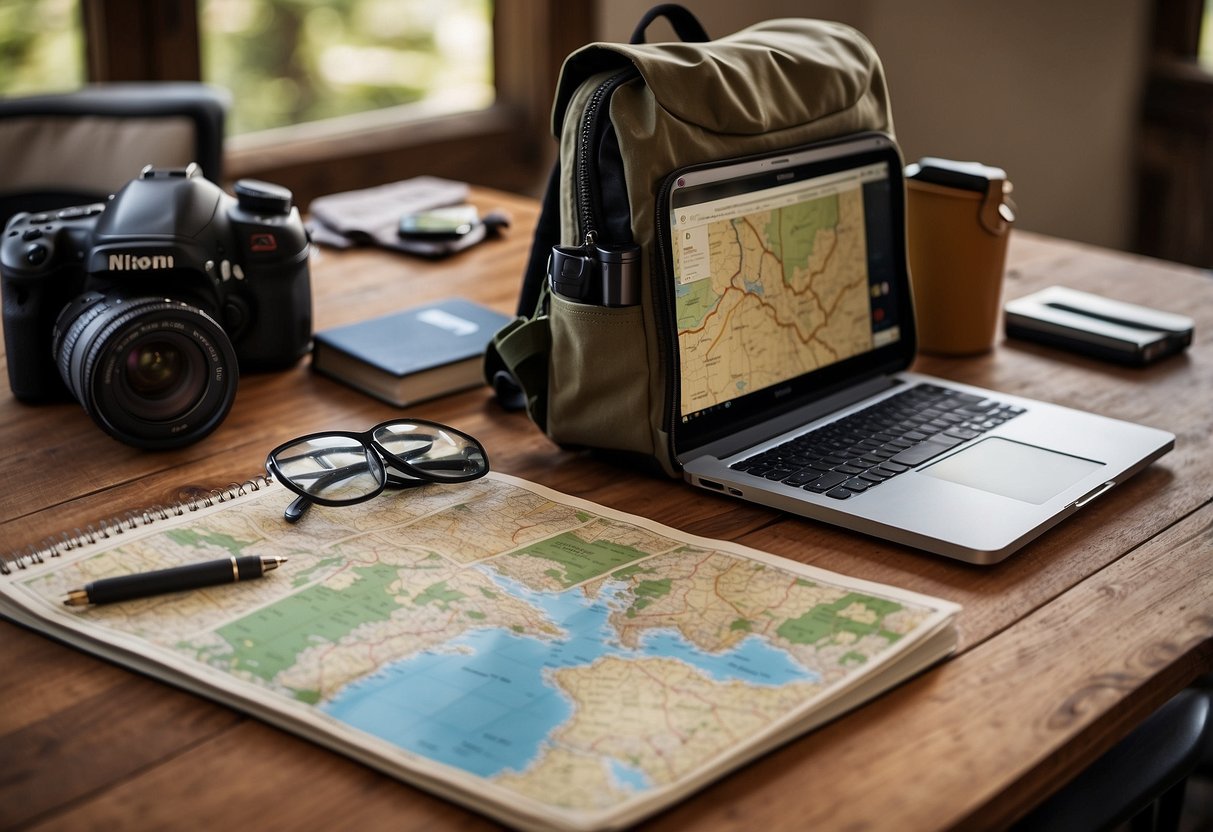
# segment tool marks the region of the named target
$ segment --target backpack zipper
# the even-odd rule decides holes
[[[673,313],[674,303],[674,291],[671,276],[666,270],[669,233],[667,212],[662,208],[667,204],[674,177],[670,176],[663,182],[656,198],[654,254],[650,265],[653,285],[659,353],[667,369],[665,389],[665,401],[666,429],[669,459],[676,470],[682,468],[676,456],[676,428],[679,421],[674,391],[680,388],[680,367],[677,360],[677,322]]]
[[[596,168],[594,143],[598,133],[598,124],[603,106],[608,102],[611,94],[621,85],[640,74],[634,67],[629,67],[607,78],[595,89],[585,107],[579,130],[575,161],[575,182],[580,242],[593,243],[599,232],[597,220],[600,208],[597,190],[598,172]]]
[[[599,133],[598,124],[603,108],[618,87],[640,74],[636,67],[629,67],[607,78],[596,87],[585,107],[579,131],[575,160],[575,178],[577,211],[580,241],[586,245],[594,244],[599,234],[598,219],[601,204],[597,192],[598,177],[595,141]],[[658,213],[655,255],[650,265],[654,286],[652,290],[657,320],[658,353],[667,368],[666,383],[664,387],[665,408],[664,425],[667,436],[667,450],[672,466],[681,468],[674,453],[677,417],[675,397],[680,371],[676,363],[676,332],[667,332],[667,325],[673,323],[673,289],[665,273],[667,217]],[[657,205],[663,205],[672,184],[665,182],[662,186]]]

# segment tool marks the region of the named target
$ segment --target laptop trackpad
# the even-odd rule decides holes
[[[998,437],[991,437],[923,469],[919,473],[954,482],[1007,497],[1035,504],[1043,504],[1103,466],[1103,463],[1085,459]]]

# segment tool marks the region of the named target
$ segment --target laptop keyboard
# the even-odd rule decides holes
[[[733,469],[839,499],[848,499],[917,466],[1025,412],[1023,408],[929,384],[919,384],[867,408],[729,466]]]

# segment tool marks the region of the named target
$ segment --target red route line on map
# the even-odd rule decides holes
[[[843,286],[825,312],[825,321],[806,336],[802,336],[795,322],[785,323],[780,320],[777,309],[756,293],[749,292],[732,284],[740,274],[739,270],[729,278],[730,285],[723,291],[717,304],[704,318],[699,327],[679,331],[679,336],[693,334],[704,330],[723,305],[725,297],[732,291],[740,292],[743,300],[751,297],[756,299],[761,307],[769,311],[772,321],[780,328],[793,330],[797,339],[806,346],[815,341],[837,358],[837,353],[831,346],[817,338],[817,333],[827,325],[847,291],[862,283],[862,280]],[[789,292],[798,297],[809,295],[821,303],[811,287],[813,278],[823,275],[837,248],[838,238],[836,233],[831,239],[831,245],[819,270],[810,272],[803,291],[798,291],[789,286]],[[778,263],[781,270],[785,267],[782,259],[766,246],[761,236],[748,217],[743,217],[742,221],[750,229],[764,256],[768,255]],[[709,346],[704,355],[710,354],[726,331],[726,327],[722,326],[718,335]],[[725,324],[740,307],[740,302],[726,312]]]

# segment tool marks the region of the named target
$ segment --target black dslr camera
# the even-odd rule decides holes
[[[289,189],[245,179],[235,185],[235,199],[204,178],[195,164],[183,169],[146,168],[108,202],[37,214],[19,213],[9,221],[0,240],[0,284],[9,380],[16,398],[30,402],[74,397],[103,429],[123,442],[148,450],[178,447],[203,438],[220,424],[234,401],[239,370],[282,368],[294,362],[308,350],[312,327],[307,235]]]

